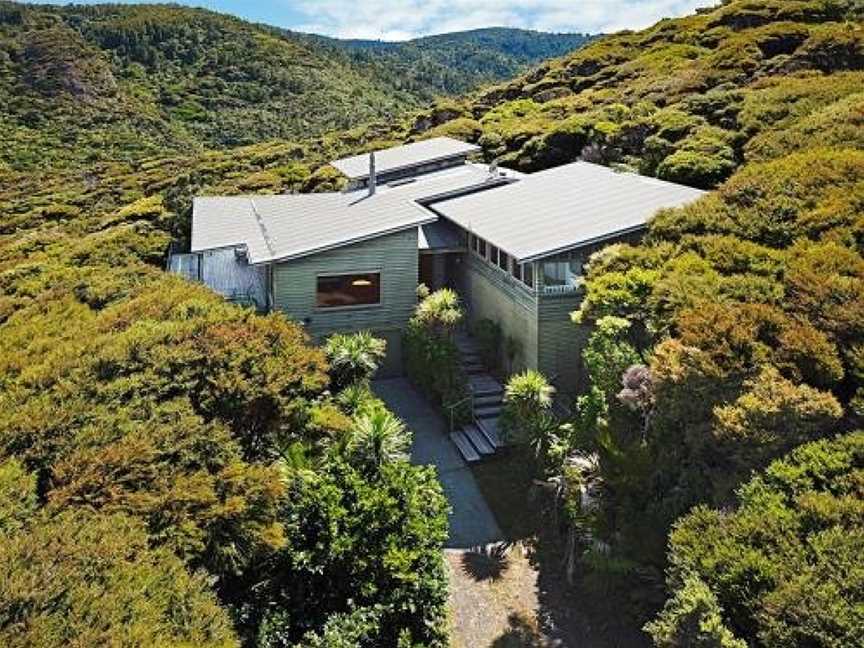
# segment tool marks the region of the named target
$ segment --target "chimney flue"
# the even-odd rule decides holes
[[[370,196],[375,194],[377,182],[375,162],[375,153],[371,152],[369,156],[369,178],[368,182],[369,194]]]

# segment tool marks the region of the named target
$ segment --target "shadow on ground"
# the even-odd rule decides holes
[[[475,548],[465,552],[462,557],[462,565],[463,571],[476,581],[498,581],[509,566],[508,553],[511,544],[502,542]]]
[[[537,589],[538,607],[535,620],[517,614],[508,619],[508,629],[490,645],[496,648],[647,648],[651,643],[641,629],[646,619],[644,599],[648,590],[634,580],[627,582],[614,579],[605,580],[596,574],[577,573],[572,584],[567,581],[563,561],[564,538],[561,533],[550,491],[536,481],[532,454],[526,449],[512,448],[507,454],[473,468],[478,485],[498,521],[505,539],[501,545],[520,543],[524,548],[530,565],[537,573]],[[476,571],[478,579],[495,577],[495,569],[507,570],[506,550],[503,555],[466,555],[464,559]]]
[[[544,648],[548,645],[538,630],[536,624],[532,620],[524,618],[524,616],[512,613],[508,619],[508,629],[491,644],[489,648]]]

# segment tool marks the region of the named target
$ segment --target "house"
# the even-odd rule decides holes
[[[343,193],[267,196],[198,197],[194,200],[191,254],[172,257],[172,266],[233,300],[252,304],[263,310],[279,309],[303,324],[316,340],[338,331],[370,330],[388,341],[387,372],[398,373],[401,363],[401,334],[414,310],[418,282],[433,288],[451,286],[461,293],[471,322],[487,318],[498,323],[516,354],[515,367],[538,368],[566,393],[578,385],[580,332],[568,315],[580,305],[582,268],[590,253],[611,242],[638,238],[657,209],[679,206],[698,198],[702,191],[581,161],[530,175],[469,162],[478,147],[448,138],[438,138],[332,162],[349,179],[349,189]]]

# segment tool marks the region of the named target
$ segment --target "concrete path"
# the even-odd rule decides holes
[[[493,515],[482,495],[469,468],[448,438],[446,422],[405,378],[394,378],[375,381],[373,385],[374,392],[387,404],[388,408],[403,420],[413,433],[411,459],[414,464],[434,464],[437,468],[438,476],[452,509],[450,517],[450,535],[447,548],[474,548],[503,540],[503,536]]]

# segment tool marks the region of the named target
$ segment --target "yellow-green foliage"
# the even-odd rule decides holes
[[[858,137],[860,110],[850,96],[861,92],[864,54],[860,7],[850,0],[760,3],[735,0],[691,17],[665,20],[646,30],[616,34],[595,41],[562,59],[545,64],[532,73],[468,99],[464,108],[481,117],[480,143],[486,156],[532,171],[583,157],[593,161],[625,164],[646,173],[701,187],[714,187],[731,175],[746,155],[766,159],[792,150],[843,143]],[[647,112],[634,112],[636,106],[656,106]],[[609,112],[610,107],[623,105],[626,110]]]
[[[189,645],[226,648],[240,645],[232,629],[230,618],[211,592],[205,574],[189,574],[180,560],[166,549],[152,549],[142,523],[122,515],[97,515],[83,510],[34,515],[24,530],[2,536],[0,543],[0,617],[4,621],[0,634],[5,645],[19,647],[122,645],[133,642],[139,645]]]
[[[656,639],[671,635],[681,640],[696,631],[695,625],[675,609],[695,578],[702,584],[702,590],[714,603],[716,628],[721,620],[738,636],[748,638],[748,645],[779,646],[818,644],[829,646],[850,646],[860,642],[862,573],[859,567],[864,541],[864,511],[860,489],[864,460],[864,433],[854,432],[848,435],[803,445],[738,490],[735,509],[713,510],[700,505],[676,525],[671,535],[668,584],[674,598],[649,630]],[[741,644],[713,642],[701,645],[728,646]],[[658,641],[660,646],[683,644]]]
[[[384,615],[387,637],[407,627],[419,643],[443,644],[438,624],[445,601],[439,548],[445,534],[444,503],[431,477],[395,463],[369,478],[339,454],[353,434],[348,418],[381,408],[358,386],[347,387],[331,402],[324,358],[285,317],[257,315],[225,303],[210,292],[161,272],[171,238],[188,236],[191,197],[199,194],[335,190],[345,182],[325,161],[439,133],[478,141],[485,155],[532,171],[583,157],[717,190],[693,205],[657,215],[645,245],[617,246],[592,258],[581,322],[610,315],[631,320],[628,335],[653,348],[644,357],[653,392],[650,416],[623,410],[607,381],[602,437],[589,450],[603,454],[613,501],[605,530],[623,546],[663,547],[670,521],[698,502],[725,503],[741,479],[793,444],[825,434],[864,397],[864,220],[864,161],[861,136],[861,13],[850,0],[734,0],[692,16],[662,21],[647,30],[611,35],[504,85],[409,116],[321,134],[322,129],[388,113],[405,103],[358,78],[343,59],[310,78],[306,45],[205,13],[187,34],[188,13],[174,7],[44,10],[53,16],[87,12],[104,20],[63,21],[0,0],[0,121],[9,144],[0,154],[0,484],[17,494],[37,486],[39,496],[0,496],[0,531],[11,529],[0,564],[17,615],[32,612],[15,644],[110,643],[118,626],[146,643],[232,644],[234,639],[198,568],[216,578],[220,596],[252,620],[247,630],[297,640],[358,600]],[[452,404],[466,394],[450,332],[453,302],[432,302],[408,330],[407,356],[441,401]],[[99,615],[75,573],[105,585],[116,606]],[[198,27],[224,38],[216,53],[193,38]],[[174,42],[203,74],[179,75]],[[237,62],[240,81],[220,78],[226,61]],[[368,542],[367,529],[382,528],[386,548]],[[69,613],[65,624],[48,607],[58,600]],[[795,634],[780,623],[770,630],[783,640]],[[306,93],[285,112],[284,94]],[[258,143],[265,134],[299,138]],[[41,566],[62,557],[50,576]]]

